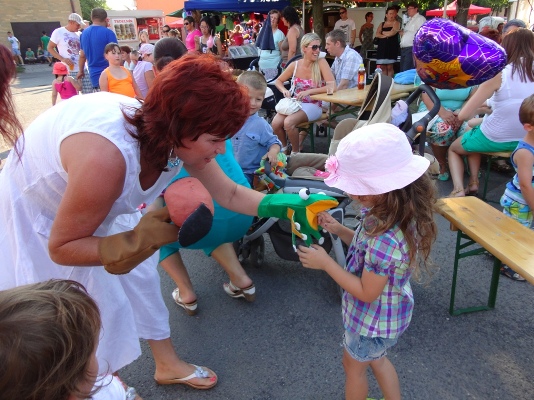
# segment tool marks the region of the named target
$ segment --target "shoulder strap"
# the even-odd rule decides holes
[[[295,85],[294,80],[296,72],[298,65],[298,61],[295,61],[295,65],[293,73],[291,80],[291,86],[289,90],[291,95],[292,96],[293,96],[295,89]]]

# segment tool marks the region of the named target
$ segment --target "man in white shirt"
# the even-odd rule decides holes
[[[348,18],[347,10],[345,7],[341,7],[339,12],[341,19],[336,21],[334,29],[339,29],[345,33],[345,41],[351,48],[354,46],[354,42],[356,37],[356,27],[355,23],[352,19]]]
[[[400,45],[401,49],[401,53],[400,72],[415,68],[413,58],[413,44],[415,35],[419,29],[426,21],[425,17],[418,13],[418,6],[416,2],[409,2],[407,8],[407,13],[408,19],[402,31],[400,31],[401,37]]]
[[[69,75],[75,79],[77,79],[80,50],[80,28],[84,28],[86,26],[81,16],[75,13],[71,13],[68,18],[68,23],[66,26],[55,29],[52,33],[47,49],[51,54],[55,58],[66,64],[69,69]],[[89,77],[87,76],[82,79],[82,87],[83,93],[87,93],[92,92],[92,86]]]

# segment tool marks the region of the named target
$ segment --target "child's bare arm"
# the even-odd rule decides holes
[[[377,299],[387,283],[388,277],[375,274],[364,269],[361,278],[347,271],[331,258],[321,246],[315,244],[310,247],[299,246],[298,251],[299,258],[304,267],[314,269],[324,270],[346,291],[360,300],[369,303]]]
[[[106,73],[105,69],[101,74],[99,79],[99,83],[100,91],[109,91],[107,74]]]
[[[532,183],[533,174],[532,174],[534,162],[534,155],[529,151],[525,149],[522,149],[517,151],[514,155],[514,161],[518,167],[518,176],[520,184],[520,189],[522,194],[524,198],[531,210],[534,210],[534,189]]]
[[[275,143],[276,144],[271,145],[268,152],[267,151],[265,158],[270,162],[271,166],[275,166],[278,161],[278,155],[280,151],[281,148],[279,144]]]
[[[354,235],[354,231],[349,228],[344,226],[331,216],[328,212],[325,211],[318,214],[318,224],[327,231],[340,237],[340,238],[347,246],[351,243]]]
[[[142,93],[137,84],[134,78],[133,79],[133,74],[130,70],[129,72],[132,76],[132,81],[134,89],[135,95],[136,93],[136,98],[141,99],[143,99],[143,97]]]
[[[68,76],[68,79],[78,92],[79,91],[82,89],[82,85],[80,81],[73,78],[74,77]]]
[[[55,79],[52,84],[52,105],[54,106],[56,104],[57,98],[58,93],[56,88],[55,85],[55,81],[56,83]]]

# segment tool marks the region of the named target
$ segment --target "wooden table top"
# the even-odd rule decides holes
[[[534,285],[534,232],[483,201],[473,196],[454,198],[445,198],[438,200],[437,211],[455,227],[459,229],[479,244]]]
[[[369,90],[370,84],[367,84],[363,90],[361,90],[354,88],[340,90],[331,95],[324,93],[313,95],[310,97],[314,100],[325,101],[338,104],[353,106],[361,106]],[[409,93],[413,92],[416,88],[413,84],[409,85],[403,85],[394,83],[392,88],[391,95],[405,92]]]

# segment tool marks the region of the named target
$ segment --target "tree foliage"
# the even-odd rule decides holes
[[[108,10],[111,8],[107,5],[107,0],[80,0],[81,9],[82,13],[82,19],[90,21],[91,19],[91,12],[93,8],[102,8]]]

